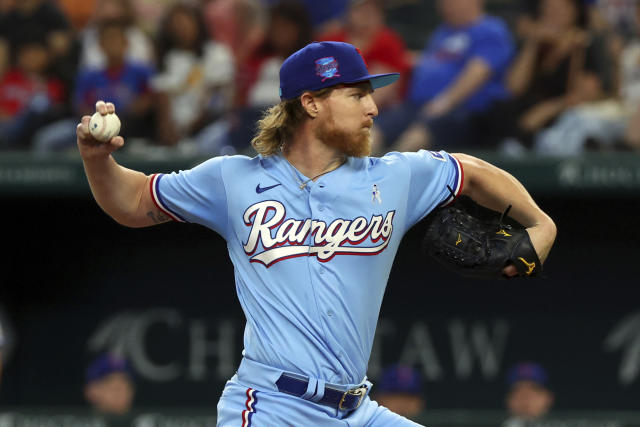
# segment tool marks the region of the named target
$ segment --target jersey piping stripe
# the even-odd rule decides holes
[[[254,413],[257,413],[256,405],[258,401],[257,395],[259,391],[253,390],[255,389],[248,388],[246,392],[247,399],[245,403],[246,409],[242,413],[242,427],[251,427],[251,420]]]
[[[461,164],[458,159],[454,156],[449,154],[449,157],[455,166],[455,179],[454,177],[455,186],[453,189],[454,194],[447,198],[445,202],[441,205],[445,206],[451,203],[461,194],[464,183],[464,173],[463,168]]]
[[[158,186],[163,174],[155,174],[151,176],[150,185],[150,190],[153,201],[157,208],[159,209],[171,219],[177,222],[186,222],[181,216],[173,212],[166,206],[161,197],[158,188]]]

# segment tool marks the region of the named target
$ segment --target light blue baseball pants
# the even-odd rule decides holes
[[[258,372],[256,370],[257,363],[252,362],[250,367],[244,360],[237,374],[227,382],[217,407],[217,427],[385,427],[420,427],[420,425],[390,411],[368,397],[364,398],[360,407],[351,412],[340,411],[336,409],[278,391],[275,382],[282,372],[269,367]]]

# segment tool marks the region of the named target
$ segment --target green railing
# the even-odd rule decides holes
[[[640,195],[640,155],[633,153],[593,153],[577,157],[564,158],[531,156],[517,158],[501,156],[494,153],[472,153],[510,172],[523,182],[530,191],[539,195],[586,195],[619,197],[623,196],[630,197]],[[34,196],[41,195],[78,196],[89,195],[89,190],[79,157],[70,155],[38,156],[22,153],[0,153],[0,195],[17,195]],[[147,173],[171,171],[190,168],[206,159],[201,157],[187,157],[168,154],[151,158],[121,154],[116,157],[122,165]]]

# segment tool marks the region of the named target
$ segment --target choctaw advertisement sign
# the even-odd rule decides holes
[[[426,396],[431,407],[501,408],[506,387],[504,376],[512,364],[524,360],[534,360],[543,364],[549,372],[552,388],[562,409],[637,409],[637,397],[640,390],[640,311],[616,317],[555,318],[546,316],[519,318],[483,317],[428,317],[411,319],[383,317],[379,322],[367,373],[374,382],[386,365],[399,363],[414,366],[423,376]],[[15,387],[23,388],[23,398],[42,404],[56,391],[55,397],[75,404],[80,395],[84,368],[91,357],[107,351],[121,354],[129,360],[135,373],[138,390],[137,403],[143,405],[177,404],[210,406],[215,402],[226,380],[233,375],[241,357],[244,320],[239,317],[194,316],[181,309],[169,307],[156,307],[151,309],[122,311],[88,321],[68,316],[58,316],[48,322],[48,328],[57,331],[54,342],[71,344],[57,347],[55,353],[62,356],[57,369],[71,374],[63,377],[47,370],[49,362],[45,361],[26,366],[15,360],[20,351],[6,364],[4,397],[10,403],[7,390]],[[24,348],[34,352],[49,352],[54,346],[46,340],[34,340],[28,335],[20,337],[18,328],[17,340]],[[80,322],[85,326],[83,333],[76,327]]]

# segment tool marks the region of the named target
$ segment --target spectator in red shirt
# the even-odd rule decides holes
[[[51,59],[51,54],[43,35],[32,34],[26,35],[16,44],[15,65],[0,78],[0,147],[12,149],[25,148],[28,144],[35,130],[56,118],[62,113],[65,90],[64,86],[60,80],[54,77],[48,72]]]
[[[243,65],[238,76],[238,103],[242,106],[261,108],[267,107],[280,102],[279,88],[279,69],[286,58],[312,41],[310,19],[304,6],[296,1],[285,0],[271,7],[269,11],[269,21],[264,40]]]
[[[373,96],[379,109],[383,109],[400,101],[404,94],[406,86],[405,82],[411,65],[407,49],[404,42],[398,34],[386,26],[384,11],[380,0],[352,0],[347,14],[344,29],[337,32],[321,35],[319,40],[331,40],[351,43],[360,49],[370,72],[374,74],[392,72],[399,72],[401,76],[400,84],[392,85],[376,90]]]
[[[254,133],[254,128],[245,124],[253,123],[261,117],[265,108],[274,104],[280,102],[279,85],[279,69],[286,58],[306,45],[311,42],[311,23],[307,12],[303,4],[292,0],[285,0],[276,4],[269,9],[269,19],[265,38],[255,51],[238,68],[236,97],[237,109],[228,119],[229,128],[227,146],[238,152],[246,148],[246,141],[251,139]]]
[[[262,42],[265,36],[265,27],[264,23],[266,11],[262,1],[250,0],[201,0],[203,16],[209,33],[212,39],[227,46],[234,55],[235,62],[239,67],[246,62]]]

